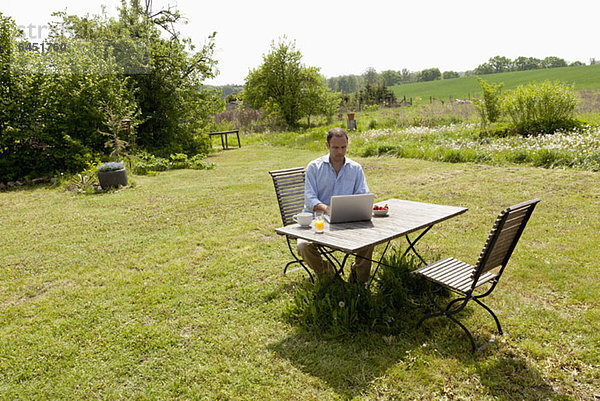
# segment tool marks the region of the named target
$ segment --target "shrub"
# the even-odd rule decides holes
[[[65,190],[83,194],[90,194],[94,193],[99,192],[99,185],[97,175],[97,171],[100,171],[100,166],[96,167],[93,163],[89,163],[87,168],[81,172],[73,175],[64,186]],[[106,171],[111,171],[109,170],[103,170]]]
[[[522,135],[551,134],[558,130],[571,130],[579,126],[578,122],[574,119],[574,115],[577,99],[575,92],[563,83],[546,81],[541,83],[531,83],[526,86],[520,86],[515,90],[510,92],[505,96],[503,106],[506,113],[510,118],[516,130]]]
[[[142,152],[133,161],[132,166],[132,170],[135,174],[144,175],[154,172],[164,171],[174,169],[183,169],[187,168],[194,169],[213,169],[216,164],[202,160],[206,157],[202,154],[198,154],[190,158],[186,154],[178,153],[169,156],[169,159],[158,157],[146,152]]]
[[[475,102],[475,106],[481,117],[482,126],[487,126],[487,124],[496,122],[501,117],[501,97],[500,99],[502,84],[496,84],[488,83],[479,77],[476,77],[479,83],[482,91],[482,98]]]

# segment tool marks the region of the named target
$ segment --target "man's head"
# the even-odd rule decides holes
[[[347,148],[348,144],[348,136],[345,130],[341,128],[334,128],[328,131],[326,145],[330,153],[330,158],[331,162],[336,163],[343,163],[344,161]]]

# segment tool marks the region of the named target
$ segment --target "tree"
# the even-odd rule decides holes
[[[454,71],[444,71],[442,75],[443,79],[447,79],[458,78],[460,77],[459,73]]]
[[[63,20],[51,27],[56,40],[70,41],[88,41],[90,48],[100,48],[107,54],[113,54],[117,65],[111,73],[129,81],[129,89],[135,97],[141,111],[137,136],[138,143],[143,149],[165,156],[174,153],[198,154],[206,152],[209,142],[207,136],[199,134],[211,123],[211,115],[223,109],[224,105],[216,90],[204,89],[202,84],[204,80],[215,76],[216,62],[213,58],[215,34],[210,35],[206,44],[197,50],[189,39],[182,39],[175,27],[182,20],[179,12],[172,9],[152,11],[151,1],[146,0],[142,6],[138,0],[122,1],[118,20],[105,15],[80,17],[57,13]]]
[[[513,65],[513,69],[517,71],[532,70],[541,68],[541,60],[534,58],[521,56],[514,60]]]
[[[546,57],[542,62],[542,68],[554,68],[565,67],[567,66],[567,62],[563,59],[558,57],[550,56],[551,57]]]
[[[438,68],[431,68],[429,69],[425,69],[418,73],[417,81],[421,82],[428,81],[432,81],[436,80],[441,79],[442,74]]]
[[[494,73],[509,72],[512,68],[512,62],[509,58],[502,56],[496,56],[489,59],[488,62]]]
[[[324,78],[318,73],[319,69],[315,67],[306,67],[301,63],[302,55],[295,47],[295,42],[290,42],[284,36],[278,43],[272,42],[270,52],[263,56],[263,64],[249,73],[245,80],[245,88],[243,92],[244,101],[253,108],[263,108],[268,112],[283,119],[290,126],[296,125],[299,119],[325,109],[323,103],[328,98],[323,94],[329,91],[325,84]]]
[[[311,123],[311,116],[320,115],[326,115],[330,120],[339,107],[340,99],[339,95],[328,90],[327,85],[309,85],[302,89],[302,96],[300,100],[300,107],[301,115],[306,116],[309,127]],[[307,75],[302,79],[306,82],[317,82],[323,80],[316,67],[307,67],[302,73]]]
[[[383,82],[378,83],[380,84],[372,85],[368,83],[360,90],[356,94],[356,99],[359,104],[364,105],[382,104],[386,104],[390,105],[396,103],[396,97],[393,91],[387,88]]]
[[[370,85],[376,84],[379,78],[379,76],[375,68],[371,67],[368,67],[362,75],[364,80],[365,84],[372,84]]]
[[[381,79],[382,79],[386,86],[392,86],[398,84],[401,80],[400,74],[396,71],[390,70],[385,70],[387,71],[382,71],[380,74]]]

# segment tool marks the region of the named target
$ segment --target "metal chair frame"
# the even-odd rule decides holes
[[[471,299],[481,306],[493,317],[500,335],[503,334],[498,317],[481,299],[489,295],[494,290],[507,264],[534,209],[540,199],[534,199],[504,209],[498,216],[479,257],[477,264],[473,266],[454,258],[446,258],[412,272],[448,288],[462,296],[453,300],[443,307],[436,302],[430,290],[427,294],[430,300],[438,311],[425,316],[417,323],[418,328],[424,321],[432,317],[445,316],[462,328],[468,337],[473,351],[476,351],[475,342],[472,335],[465,325],[453,316],[463,310]],[[485,284],[491,284],[490,288],[482,294],[474,295],[475,289]],[[499,267],[496,273],[490,272]]]

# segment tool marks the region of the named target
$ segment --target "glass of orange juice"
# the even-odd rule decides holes
[[[315,214],[315,225],[316,233],[323,233],[324,231],[324,213],[321,211],[316,211]]]

